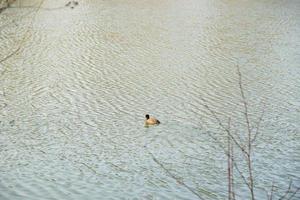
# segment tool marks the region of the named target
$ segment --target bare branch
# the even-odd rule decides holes
[[[11,57],[17,53],[18,53],[21,48],[21,44],[18,48],[8,55],[2,59],[0,60],[0,64],[1,63],[7,60]]]
[[[8,8],[11,9],[32,9],[37,8],[39,7],[33,6],[14,6],[16,7],[11,6],[11,7]],[[47,10],[51,11],[54,10],[63,9],[67,7],[65,6],[62,6],[58,7],[51,8],[43,7],[39,8],[43,10]]]
[[[293,198],[300,190],[300,187],[298,187],[287,200],[289,200]]]
[[[248,182],[246,178],[241,171],[236,163],[237,162],[233,162],[235,168],[241,177],[244,182],[248,187],[250,190],[250,184]]]
[[[234,163],[234,155],[233,157],[234,153],[233,148],[234,150],[233,145],[231,145],[231,149],[230,149],[232,157],[231,166],[230,166],[232,171],[232,175],[231,179],[233,180],[231,180],[232,186],[232,199],[235,200],[234,184],[234,175],[233,171]]]
[[[240,144],[231,133],[228,129],[229,128],[227,128],[223,125],[221,121],[214,111],[206,104],[201,104],[206,108],[207,108],[214,118],[218,123],[218,124],[222,129],[226,131],[227,135],[228,133],[229,135],[233,141],[241,150],[243,152],[248,156],[248,152],[245,149],[245,148],[240,145]],[[202,101],[207,102],[202,98],[201,97]]]
[[[237,65],[238,76],[239,80],[239,86],[242,99],[242,102],[244,106],[244,114],[246,121],[247,128],[249,136],[251,136],[251,129],[248,110],[248,106],[244,92],[244,90],[242,82],[242,74],[241,74],[239,65]]]
[[[253,176],[251,155],[252,145],[251,140],[252,142],[252,137],[251,126],[249,117],[248,106],[244,92],[242,81],[242,74],[241,74],[239,65],[237,65],[238,76],[239,80],[239,84],[240,92],[242,97],[242,101],[244,106],[244,114],[247,127],[248,135],[248,154],[247,158],[249,175],[249,182],[250,186],[251,198],[253,200],[255,199],[254,190],[254,183]]]
[[[274,187],[274,183],[272,183],[271,192],[270,196],[270,200],[274,199],[273,198]]]
[[[29,28],[28,28],[25,34],[20,42],[19,46],[11,53],[0,60],[0,63],[3,63],[4,62],[19,52],[22,46],[25,42],[27,37],[26,38],[28,31],[29,33]],[[35,16],[39,10],[41,7],[44,1],[45,0],[42,0],[38,5],[37,9],[36,7],[35,15],[34,14],[33,18],[31,22],[31,26],[33,22],[33,21],[35,17]]]
[[[227,168],[228,182],[228,199],[230,200],[234,199],[232,197],[232,167],[231,169],[232,164],[231,162],[232,162],[231,145],[231,140],[229,134],[228,135],[227,141],[228,145],[228,155],[227,157],[228,161],[227,166],[228,170]],[[230,131],[230,117],[229,120],[228,125]]]
[[[289,184],[288,188],[285,193],[285,194],[280,197],[279,200],[281,200],[285,199],[288,194],[290,193],[292,184],[292,179]]]
[[[256,122],[257,126],[256,124],[256,130],[254,134],[254,136],[251,142],[252,143],[254,143],[256,139],[259,132],[260,127],[262,119],[263,119],[265,112],[265,104],[263,107],[263,110],[259,118],[257,124]]]
[[[34,13],[34,11],[30,11],[26,13],[13,19],[7,23],[0,26],[0,32],[4,30],[3,28],[9,26],[11,24],[16,22],[17,20],[22,19],[23,19],[27,16],[33,13]]]
[[[182,181],[170,172],[171,171],[167,169],[162,163],[157,160],[151,152],[148,152],[152,158],[154,162],[160,166],[165,172],[168,176],[172,178],[179,184],[183,186],[187,189],[192,193],[198,197],[199,199],[203,199],[204,200],[204,198],[199,195],[194,189],[187,185]]]
[[[218,139],[208,132],[206,133],[213,139],[214,139],[224,152],[227,157],[230,157],[231,161],[231,163],[239,174],[242,179],[249,189],[250,189],[250,187],[249,183],[248,183],[246,178],[243,174],[241,170],[239,168],[237,164],[234,160],[234,157],[232,156],[229,156],[229,152],[226,149]],[[231,140],[233,138],[230,135],[230,131],[226,131],[230,137]],[[230,126],[231,120],[229,117],[230,120],[228,122],[228,126]],[[233,150],[233,146],[231,144],[231,146]],[[233,153],[231,154],[233,155]],[[235,200],[235,197],[234,198]]]

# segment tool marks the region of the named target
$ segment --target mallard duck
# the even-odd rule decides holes
[[[155,125],[160,124],[160,121],[153,117],[149,117],[151,116],[148,114],[145,115],[146,120],[145,121],[145,125]]]

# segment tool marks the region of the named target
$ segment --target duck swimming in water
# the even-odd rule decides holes
[[[153,117],[149,117],[151,116],[148,114],[145,115],[146,120],[145,121],[145,125],[156,125],[160,124],[160,121]]]

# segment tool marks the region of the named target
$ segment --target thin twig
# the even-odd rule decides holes
[[[256,124],[256,130],[254,134],[254,136],[251,142],[252,143],[254,143],[256,139],[259,132],[260,127],[262,119],[263,119],[265,112],[265,107],[264,105],[263,110],[259,118],[257,124],[256,122],[257,126]]]
[[[246,121],[247,128],[248,132],[248,134],[251,134],[251,129],[248,110],[248,106],[244,92],[244,90],[242,82],[242,74],[241,74],[239,65],[237,65],[238,76],[239,80],[239,86],[242,99],[242,102],[244,106],[244,114]]]
[[[231,162],[236,170],[239,174],[242,179],[249,189],[250,189],[250,187],[249,183],[248,183],[246,178],[243,174],[242,172],[239,168],[236,162],[235,162],[233,157],[231,157],[232,161]],[[226,147],[223,147],[220,141],[215,137],[208,133],[209,136],[213,139],[214,139],[224,152],[226,156],[229,156],[229,152],[224,148]],[[233,146],[232,147],[233,149]]]
[[[83,162],[80,163],[82,164],[92,171],[96,174],[100,176],[102,174],[100,174],[94,169],[90,166]]]
[[[8,55],[2,59],[0,60],[0,64],[1,63],[7,60],[11,57],[17,53],[18,53],[18,52],[21,48],[21,44],[19,47]]]
[[[297,188],[287,200],[289,200],[293,198],[300,190],[300,186],[299,188]]]
[[[286,196],[290,193],[292,184],[292,179],[289,184],[288,188],[285,193],[285,194],[281,196],[278,200],[284,200],[282,199],[286,198]]]
[[[250,189],[250,186],[248,182],[247,181],[247,180],[239,168],[237,164],[234,160],[233,157],[231,157],[232,161],[231,162],[236,170],[239,174],[242,179],[249,189]],[[218,139],[208,132],[207,131],[208,136],[215,140],[216,142],[221,148],[224,152],[226,156],[229,156],[229,153]],[[233,146],[232,147],[233,149]]]
[[[187,185],[182,181],[170,172],[162,163],[157,160],[151,152],[148,152],[152,158],[154,162],[160,166],[165,172],[168,176],[172,178],[179,184],[183,186],[187,189],[192,193],[198,197],[199,199],[203,199],[204,200],[204,198],[200,196],[196,191],[189,186]]]
[[[30,29],[28,28],[19,44],[19,46],[11,53],[0,60],[0,64],[1,63],[7,60],[13,56],[13,55],[17,54],[20,50],[22,46],[25,42],[27,37],[26,38],[27,34],[28,32],[29,34]],[[41,1],[40,2],[40,3],[37,8],[34,14],[33,18],[31,22],[31,26],[32,25],[35,17],[37,13],[41,7],[44,1],[45,0]]]
[[[234,148],[232,144],[231,146],[231,151],[232,159],[231,163],[232,175],[232,181],[231,179],[232,187],[232,194],[233,200],[237,199],[235,198],[234,183],[234,174],[233,169],[235,160],[234,162]]]
[[[12,6],[8,8],[10,9],[33,9],[38,7],[35,6],[26,6],[14,7],[16,6],[12,7]],[[62,6],[58,7],[50,8],[45,7],[41,7],[40,9],[45,10],[51,10],[49,11],[54,10],[55,10],[67,8],[66,6]]]
[[[238,76],[239,80],[239,86],[243,104],[244,108],[244,114],[247,127],[248,135],[248,144],[247,159],[249,176],[250,188],[251,195],[251,199],[253,200],[255,199],[254,190],[254,182],[253,177],[252,162],[251,157],[252,145],[251,140],[252,142],[252,136],[250,120],[249,117],[248,106],[244,92],[244,90],[242,82],[242,74],[241,74],[239,65],[237,65]]]
[[[231,148],[231,140],[229,135],[228,133],[227,141],[228,145],[227,149],[228,147],[228,153],[227,160],[228,158],[227,164],[228,172],[227,170],[228,180],[228,200],[232,200],[232,181],[231,183],[232,177],[231,179],[232,175],[231,166],[232,166],[231,161],[232,161]],[[228,121],[229,131],[230,129],[230,117],[229,119],[229,123]]]
[[[233,162],[233,164],[235,168],[241,177],[242,179],[249,189],[250,189],[250,185],[247,180],[245,176],[243,174],[236,163],[237,162]]]
[[[20,16],[14,18],[5,24],[1,25],[0,28],[0,32],[4,30],[3,28],[11,24],[16,22],[16,20],[23,19],[27,16],[33,13],[34,13],[34,11],[30,11]]]
[[[247,155],[248,155],[248,153],[240,144],[231,133],[222,123],[221,121],[214,111],[206,104],[203,105],[203,106],[208,109],[215,119],[216,121],[217,119],[218,124],[222,129],[226,131],[234,142],[241,150],[243,152]],[[204,102],[206,102],[205,100],[201,98]]]
[[[274,187],[274,183],[272,183],[271,192],[270,196],[270,200],[274,199],[273,198]]]

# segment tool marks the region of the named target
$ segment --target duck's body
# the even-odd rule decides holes
[[[160,124],[160,121],[157,119],[153,117],[151,117],[147,114],[146,116],[145,114],[146,120],[145,121],[145,125],[155,125]]]

